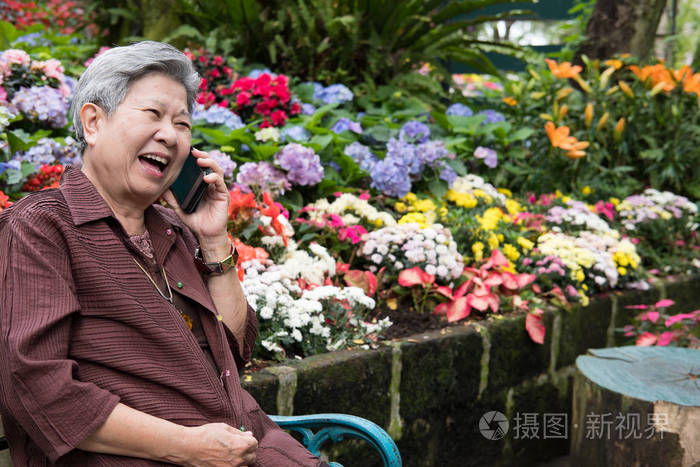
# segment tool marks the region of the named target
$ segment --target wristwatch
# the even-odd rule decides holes
[[[236,266],[238,261],[238,253],[232,242],[231,245],[231,252],[226,258],[218,262],[204,262],[201,251],[201,248],[196,248],[194,256],[194,261],[196,266],[201,273],[206,276],[220,275],[225,273]]]

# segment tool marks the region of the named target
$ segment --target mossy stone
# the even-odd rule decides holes
[[[376,350],[366,351],[344,351],[314,356],[289,365],[297,368],[297,391],[294,401],[294,414],[323,413],[332,412],[352,414],[369,419],[380,426],[387,428],[389,422],[390,404],[389,390],[391,379],[392,349],[386,346]]]
[[[491,347],[490,352],[488,380],[488,390],[494,392],[515,385],[527,378],[546,372],[549,364],[550,355],[553,317],[552,313],[545,313],[542,317],[546,330],[544,344],[538,344],[532,341],[525,328],[525,315],[492,320],[486,325]]]
[[[436,407],[466,399],[475,399],[478,393],[480,377],[480,362],[482,351],[482,337],[470,327],[454,327],[417,336],[401,342],[402,366],[400,392],[401,396],[400,409],[402,417],[409,418],[419,417]]]

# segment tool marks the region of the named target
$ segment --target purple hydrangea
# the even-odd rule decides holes
[[[240,166],[236,179],[237,183],[243,192],[251,192],[253,188],[257,188],[261,191],[265,191],[269,192],[273,195],[282,194],[291,187],[291,185],[283,172],[275,168],[270,162],[265,161],[255,163],[251,162],[245,163]]]
[[[489,123],[495,123],[505,121],[505,116],[498,112],[494,110],[490,109],[486,109],[477,113],[477,115],[482,115],[486,118],[482,121],[482,125]]]
[[[423,143],[428,141],[430,136],[430,130],[427,125],[421,122],[413,120],[408,122],[403,125],[399,133],[399,140],[414,143]]]
[[[314,92],[313,99],[324,103],[325,104],[340,104],[352,101],[354,96],[351,90],[346,86],[342,84],[336,84],[320,89],[316,88]]]
[[[371,174],[372,181],[371,186],[389,196],[401,198],[407,194],[411,188],[411,181],[408,174],[407,167],[395,158],[388,157],[379,161],[372,167]]]
[[[323,178],[324,172],[320,161],[320,157],[310,148],[301,145],[297,143],[290,143],[283,147],[275,156],[275,163],[287,171],[287,177],[290,182],[299,185],[314,185],[319,183]]]
[[[251,71],[248,75],[249,78],[256,79],[261,75],[263,74],[267,74],[273,79],[277,77],[277,74],[276,74],[272,72],[267,68],[262,68],[264,69],[255,69]]]
[[[483,159],[484,162],[488,167],[493,168],[497,167],[498,163],[498,155],[496,151],[490,148],[478,146],[474,152],[474,155],[476,158]]]
[[[301,106],[301,114],[304,115],[313,115],[316,110],[316,107],[311,104],[307,103],[303,103]]]
[[[237,114],[226,108],[215,105],[205,109],[201,104],[195,104],[192,120],[205,120],[208,124],[224,125],[230,129],[235,130],[244,127],[245,125]]]
[[[294,141],[308,141],[310,138],[309,132],[303,127],[298,125],[292,125],[290,126],[286,126],[282,131],[280,137],[280,141],[284,142],[289,140]]]
[[[53,128],[61,128],[67,125],[67,100],[63,95],[60,90],[47,86],[22,88],[15,94],[12,100],[12,105],[24,115],[34,120],[37,120]]]
[[[237,166],[236,162],[231,159],[229,155],[219,150],[215,149],[208,152],[209,155],[217,164],[223,171],[225,178],[230,178],[233,174],[234,171]]]
[[[377,157],[371,152],[369,148],[358,142],[354,142],[344,148],[344,153],[352,158],[359,166],[364,171],[370,172],[372,168],[378,161]]]
[[[355,122],[345,117],[341,117],[332,127],[331,129],[334,133],[339,134],[345,131],[351,131],[358,134],[362,134],[363,131],[360,123]]]
[[[448,186],[450,186],[458,176],[456,172],[452,168],[452,167],[445,163],[443,163],[442,169],[440,174],[440,178],[448,183]]]
[[[469,117],[473,115],[473,111],[467,106],[461,103],[455,103],[448,107],[446,111],[446,115]]]
[[[443,141],[436,140],[434,141],[428,141],[418,145],[415,152],[416,156],[425,166],[436,167],[437,161],[446,157],[448,157],[449,153]]]
[[[395,164],[404,166],[408,173],[412,175],[420,174],[423,170],[424,164],[420,158],[416,156],[416,145],[395,138],[391,138],[387,143],[387,152],[384,160],[390,159],[396,161]]]
[[[55,140],[50,138],[43,138],[38,141],[36,145],[25,151],[18,152],[13,156],[12,160],[19,164],[23,161],[31,163],[37,172],[43,164],[52,164],[57,161],[63,165],[68,165],[81,166],[81,161],[80,152],[76,141],[71,137],[66,137],[64,145]]]

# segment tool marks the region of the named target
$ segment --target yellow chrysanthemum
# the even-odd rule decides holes
[[[416,211],[422,212],[426,212],[431,211],[436,209],[436,206],[432,200],[428,199],[424,199],[420,200],[416,200],[411,203],[411,208]]]
[[[517,239],[517,243],[525,250],[529,250],[533,248],[535,244],[531,241],[523,237],[518,237]]]
[[[514,215],[518,214],[522,209],[520,203],[513,199],[508,198],[505,202],[505,206],[509,214]]]
[[[462,193],[449,189],[445,196],[447,200],[452,202],[461,207],[469,209],[476,207],[478,203],[475,197],[470,194]]]
[[[400,202],[396,202],[394,208],[399,212],[405,212],[407,209],[406,203],[398,201]]]
[[[417,198],[415,194],[411,192],[408,192],[402,199],[410,203],[416,201]]]
[[[584,196],[585,196],[589,195],[592,191],[591,187],[589,186],[584,186],[581,191]]]
[[[582,269],[578,269],[576,273],[576,280],[579,282],[583,282],[585,279],[585,275]]]
[[[517,261],[517,260],[520,256],[520,254],[515,246],[511,245],[513,244],[505,243],[507,244],[504,244],[502,249],[504,254],[509,260],[513,261]]]
[[[398,224],[417,223],[422,228],[427,228],[428,224],[427,220],[424,214],[415,212],[413,213],[409,213],[405,215],[399,219]]]
[[[620,265],[617,269],[618,273],[622,276],[626,275],[627,273],[627,269],[625,267],[621,266]]]
[[[492,231],[488,239],[488,244],[490,249],[493,250],[497,249],[499,247],[499,243],[498,238]]]
[[[497,191],[507,197],[512,197],[512,193],[509,189],[505,188],[498,188]]]
[[[483,255],[484,245],[482,242],[475,242],[472,246],[472,252],[474,253],[475,259],[476,261],[480,261],[483,259]]]

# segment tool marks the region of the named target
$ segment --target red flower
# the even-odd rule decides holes
[[[236,104],[238,108],[246,106],[250,104],[250,94],[244,91],[239,93],[236,97]]]
[[[274,126],[283,126],[287,120],[287,116],[284,111],[280,110],[278,110],[271,113],[270,118]]]
[[[298,102],[294,102],[291,106],[290,110],[290,114],[292,115],[296,115],[300,113],[301,111],[301,107],[299,103]]]
[[[212,62],[213,65],[218,66],[222,65],[223,63],[223,59],[222,57],[217,55],[218,56],[213,57]]]
[[[243,91],[247,91],[251,90],[254,86],[256,81],[248,77],[244,77],[239,79],[235,81],[232,87],[234,89],[240,89]]]
[[[199,87],[200,90],[206,90],[208,85],[208,80],[205,78],[201,78],[201,79]]]

